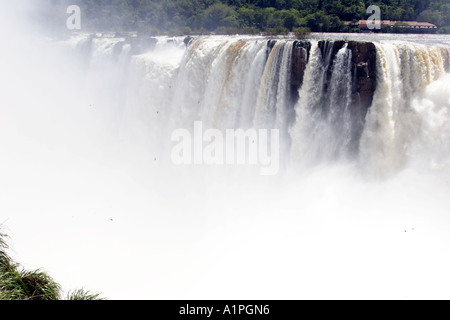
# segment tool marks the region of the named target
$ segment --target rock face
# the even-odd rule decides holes
[[[338,51],[346,44],[351,53],[351,65],[350,69],[352,73],[352,93],[350,107],[350,111],[352,119],[351,136],[351,149],[354,153],[358,153],[360,140],[364,127],[366,115],[372,103],[374,94],[376,87],[376,48],[374,44],[370,42],[344,41],[336,41],[334,42],[322,41],[318,43],[323,55],[324,53],[330,54],[330,63],[327,72],[329,80],[333,69],[333,61]]]
[[[351,69],[353,77],[352,90],[352,101],[351,106],[354,113],[357,113],[360,119],[364,120],[368,110],[371,106],[376,86],[376,49],[374,44],[370,42],[344,41],[337,41],[333,42],[325,41],[319,41],[319,47],[323,55],[324,55],[328,48],[328,53],[331,54],[330,59],[330,64],[327,71],[328,77],[331,77],[334,58],[339,50],[347,43],[347,47],[351,52]],[[328,46],[332,46],[331,50]]]
[[[333,63],[336,55],[341,48],[346,44],[351,53],[352,92],[350,108],[352,117],[352,149],[357,152],[359,142],[364,126],[365,119],[367,112],[371,105],[376,87],[376,48],[374,44],[370,42],[344,41],[319,41],[318,46],[321,51],[323,59],[327,61],[324,65],[328,64],[324,89],[326,92],[333,69]],[[309,42],[301,41],[296,41],[294,44],[292,60],[292,72],[291,83],[292,91],[296,93],[298,98],[298,90],[303,83],[304,74],[310,53],[311,45]]]
[[[375,44],[368,42],[358,42],[352,41],[348,43],[348,48],[352,51],[351,68],[353,73],[352,96],[352,101],[350,106],[353,117],[353,143],[352,147],[354,151],[359,150],[359,143],[364,128],[365,120],[368,111],[372,104],[373,99],[376,86],[376,62],[377,56]]]
[[[368,110],[372,103],[374,94],[376,87],[376,48],[374,44],[369,42],[358,42],[352,41],[348,43],[348,47],[352,52],[352,70],[354,71],[354,75],[352,95],[352,105],[356,108],[359,106],[361,114],[360,115],[362,120],[364,120]]]
[[[309,59],[311,44],[309,41],[295,41],[293,45],[292,60],[291,88],[291,91],[293,96],[292,98],[294,101],[298,99],[298,90],[303,83],[303,79],[307,63]]]
[[[370,42],[342,41],[336,41],[332,42],[326,41],[320,41],[318,45],[323,55],[327,52],[330,56],[330,64],[327,71],[328,79],[331,75],[334,58],[339,50],[347,43],[347,47],[352,52],[351,67],[353,76],[352,99],[352,106],[355,108],[360,107],[359,113],[362,119],[364,119],[373,99],[373,95],[376,87],[376,49],[374,44]],[[292,63],[292,70],[291,85],[294,91],[298,91],[302,84],[306,65],[309,59],[311,44],[307,41],[295,41],[293,46]]]
[[[268,40],[267,43],[267,47],[271,49],[273,49],[273,48],[275,45],[277,41],[278,40]]]
[[[187,47],[188,47],[195,38],[190,36],[186,36],[188,37],[185,37],[184,42]]]

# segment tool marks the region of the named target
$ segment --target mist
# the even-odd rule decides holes
[[[176,166],[169,159],[172,129],[193,125],[195,107],[201,111],[206,124],[210,119],[208,106],[238,105],[247,96],[246,105],[253,106],[251,89],[238,91],[231,79],[242,68],[258,72],[260,43],[245,51],[252,67],[243,60],[226,79],[228,95],[216,95],[223,73],[213,73],[207,85],[199,63],[207,61],[218,46],[216,71],[228,63],[226,47],[236,48],[219,37],[197,42],[189,51],[181,38],[158,38],[154,50],[131,55],[129,43],[124,42],[118,55],[111,54],[120,38],[92,37],[82,33],[63,39],[50,39],[29,16],[38,5],[16,1],[0,5],[0,29],[5,39],[0,55],[1,84],[0,117],[0,222],[10,237],[12,256],[28,269],[44,269],[67,290],[84,287],[111,299],[449,299],[450,192],[450,117],[449,74],[445,73],[423,85],[422,91],[411,99],[410,104],[415,111],[404,123],[416,123],[417,135],[410,142],[408,130],[398,139],[405,143],[384,144],[390,131],[381,124],[385,136],[377,136],[378,131],[365,131],[362,141],[369,141],[358,160],[323,161],[315,158],[302,164],[289,159],[277,176],[260,176],[258,166]],[[385,115],[381,105],[369,114],[374,129]],[[227,127],[225,116],[214,124]],[[407,152],[394,152],[404,145],[408,146]],[[291,130],[303,134],[301,124]],[[82,50],[85,43],[91,43],[90,51]],[[206,97],[200,104],[196,94]],[[299,103],[297,109],[312,105]],[[397,105],[393,96],[389,105]],[[249,76],[247,83],[257,82]]]

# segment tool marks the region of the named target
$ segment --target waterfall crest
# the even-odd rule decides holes
[[[137,133],[133,136],[161,149],[169,143],[170,132],[178,128],[192,129],[194,121],[202,121],[204,127],[222,130],[240,128],[280,129],[282,157],[285,163],[309,166],[324,162],[353,161],[370,170],[374,176],[387,176],[400,170],[420,152],[419,142],[429,133],[424,131],[424,112],[447,113],[446,104],[433,111],[417,108],[419,100],[426,99],[429,86],[442,80],[449,72],[449,48],[442,46],[429,46],[408,42],[374,42],[376,59],[362,61],[361,57],[366,56],[367,46],[352,41],[310,41],[308,46],[302,45],[300,54],[296,54],[297,41],[284,39],[268,40],[263,38],[229,37],[200,37],[188,42],[181,38],[132,39],[85,36],[69,42],[85,60],[88,95],[93,104],[100,105],[106,101],[104,107],[120,128],[130,127]],[[299,59],[303,59],[304,69],[298,70]]]

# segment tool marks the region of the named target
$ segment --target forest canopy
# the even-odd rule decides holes
[[[430,22],[438,26],[438,33],[450,33],[450,4],[448,0],[384,0],[380,1],[340,0],[335,1],[325,0],[214,0],[46,0],[47,4],[42,10],[46,22],[56,23],[68,6],[74,4],[80,6],[83,20],[83,28],[92,31],[137,31],[155,34],[167,33],[178,34],[202,33],[213,32],[220,33],[243,32],[248,33],[271,32],[279,33],[288,32],[303,27],[315,32],[349,32],[354,31],[343,21],[356,21],[369,18],[365,8],[371,5],[376,5],[381,8],[381,20],[412,21]]]

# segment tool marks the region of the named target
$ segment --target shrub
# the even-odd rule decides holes
[[[46,273],[40,270],[28,271],[24,269],[9,256],[6,251],[9,247],[6,241],[7,235],[0,232],[0,300],[62,300],[62,293],[61,286],[51,277]],[[90,292],[80,288],[67,296],[67,300],[102,300],[99,294]]]
[[[287,35],[289,34],[289,30],[286,28],[282,26],[280,26],[273,28],[269,28],[265,30],[264,34],[267,36]]]
[[[298,28],[294,28],[293,31],[294,34],[297,39],[303,39],[307,38],[310,34],[311,31],[310,30],[308,27],[300,27]]]

